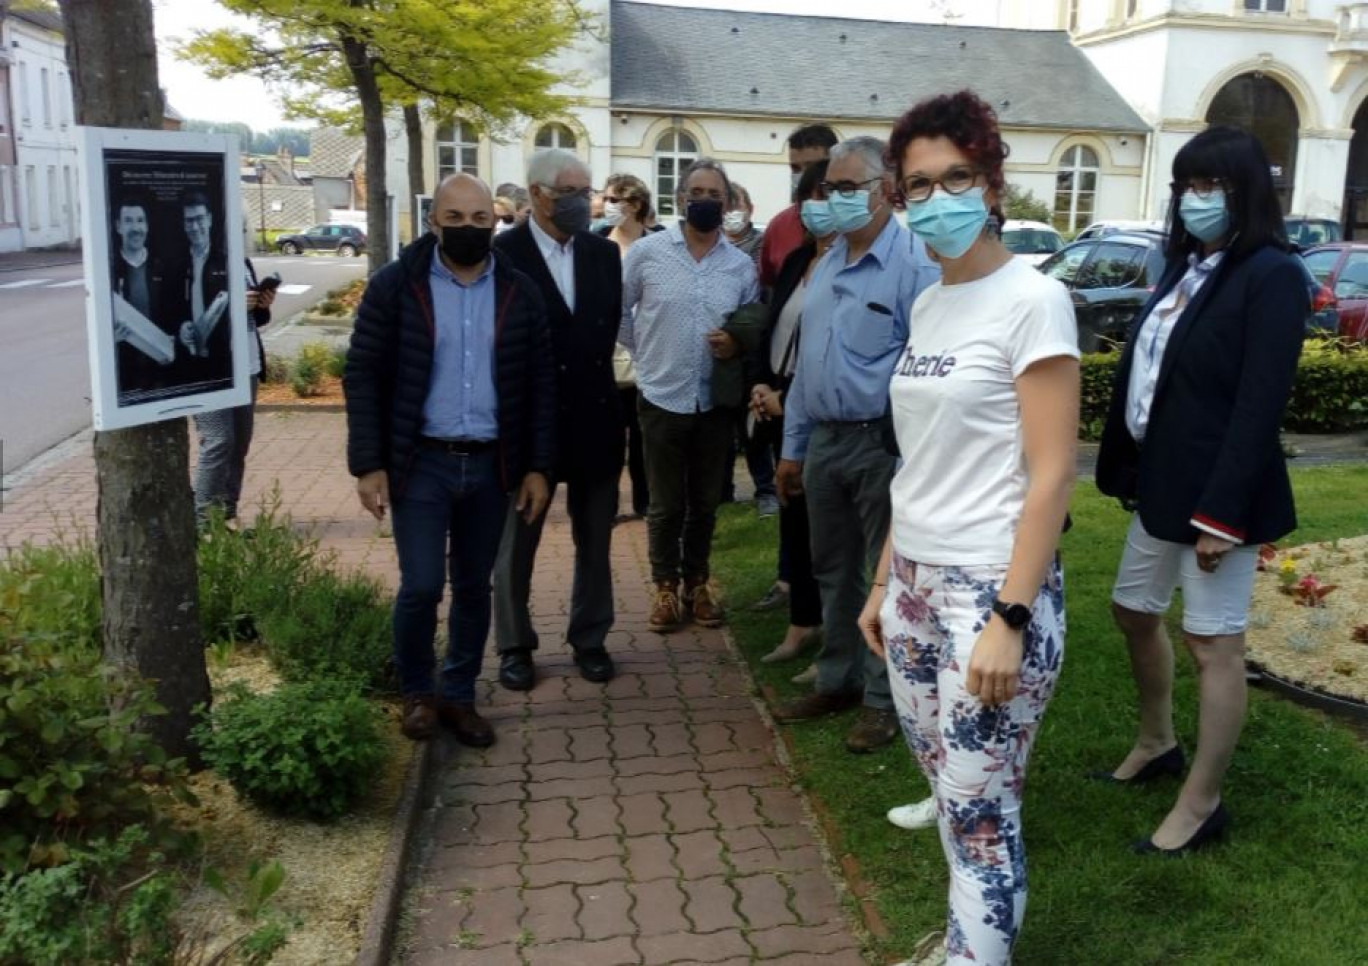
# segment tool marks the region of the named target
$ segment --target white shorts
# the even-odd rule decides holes
[[[1258,556],[1258,546],[1238,546],[1224,556],[1215,572],[1208,573],[1199,569],[1194,546],[1160,540],[1147,533],[1137,513],[1132,518],[1112,597],[1114,603],[1134,612],[1159,615],[1168,611],[1175,588],[1181,587],[1183,595],[1183,631],[1197,636],[1223,636],[1243,633],[1246,627]]]

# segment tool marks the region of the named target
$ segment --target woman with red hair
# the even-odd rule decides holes
[[[1027,758],[1061,668],[1064,639],[1064,594],[1057,549],[1074,481],[1079,389],[1077,334],[1070,297],[1063,286],[1012,255],[988,226],[990,216],[1001,220],[1006,148],[992,108],[969,91],[921,101],[896,122],[888,148],[910,227],[941,262],[943,280],[922,293],[911,313],[908,344],[890,382],[892,417],[903,463],[892,483],[892,526],[860,624],[869,646],[887,659],[893,696],[905,738],[933,787],[941,836],[951,873],[947,932],[924,943],[922,963],[1009,964],[1026,905],[1026,870],[1020,813]]]

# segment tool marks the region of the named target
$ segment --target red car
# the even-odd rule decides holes
[[[1331,291],[1339,317],[1338,331],[1341,337],[1368,343],[1368,243],[1352,242],[1334,242],[1313,247],[1302,252],[1302,259],[1315,278]]]

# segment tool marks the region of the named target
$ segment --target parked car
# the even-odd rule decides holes
[[[278,249],[282,254],[293,255],[314,252],[328,252],[347,257],[352,257],[366,250],[367,237],[364,231],[354,225],[338,224],[321,224],[313,227],[304,232],[280,235],[276,243]]]
[[[1103,351],[1110,343],[1123,342],[1136,315],[1148,299],[1163,272],[1165,236],[1158,231],[1119,231],[1074,242],[1051,256],[1038,267],[1040,271],[1063,282],[1070,291],[1074,305],[1081,352]]]
[[[1368,243],[1336,242],[1314,247],[1301,253],[1302,261],[1323,289],[1318,300],[1322,303],[1318,314],[1332,309],[1335,314],[1334,322],[1318,319],[1317,326],[1324,327],[1335,326],[1330,331],[1337,331],[1341,337],[1368,343]]]
[[[1059,233],[1051,226],[1041,222],[1025,220],[1006,220],[1002,226],[1001,237],[1004,244],[1010,251],[1034,265],[1038,264],[1063,247],[1064,243]]]
[[[1101,220],[1090,224],[1074,238],[1075,242],[1101,237],[1121,232],[1128,232],[1141,231],[1163,233],[1165,229],[1164,221],[1140,220]]]
[[[1285,226],[1289,242],[1302,248],[1308,248],[1318,245],[1341,241],[1343,237],[1341,225],[1335,220],[1324,218],[1314,218],[1297,215],[1287,215],[1285,219]]]

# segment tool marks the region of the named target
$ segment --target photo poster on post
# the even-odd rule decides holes
[[[87,318],[94,429],[110,430],[250,404],[250,349],[245,302],[245,263],[237,136],[82,127],[80,137]]]

